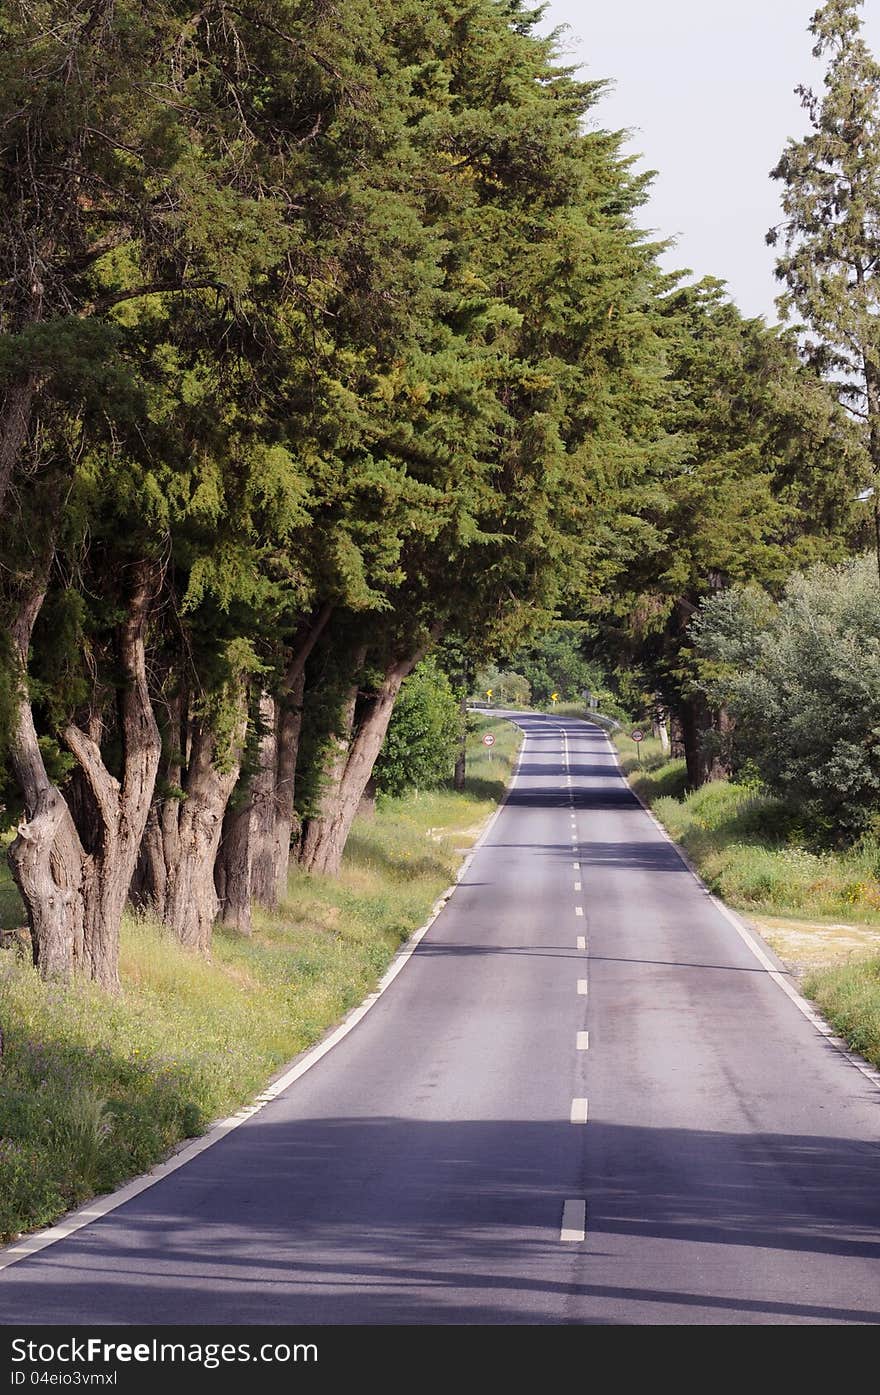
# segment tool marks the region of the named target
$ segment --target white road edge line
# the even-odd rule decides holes
[[[573,1124],[586,1124],[588,1119],[588,1100],[585,1098],[576,1098],[572,1100],[570,1116],[570,1122]]]
[[[564,1203],[560,1235],[560,1241],[564,1243],[581,1243],[585,1240],[586,1232],[586,1202],[582,1200],[568,1200]]]
[[[327,1054],[357,1026],[405,967],[466,874],[475,855],[485,842],[506,805],[519,777],[528,737],[524,732],[514,772],[500,803],[459,868],[455,881],[438,898],[427,921],[405,943],[397,953],[374,991],[324,1038],[298,1058],[278,1077],[267,1085],[253,1101],[234,1114],[217,1122],[200,1138],[185,1143],[165,1161],[106,1196],[92,1199],[86,1206],[71,1213],[52,1226],[0,1249],[0,1271],[66,1238],[133,1199],[194,1159],[275,1100]]]
[[[684,852],[672,838],[659,820],[626,779],[621,767],[620,756],[609,735],[602,728],[598,728],[607,740],[623,779],[649,818],[666,841],[672,846],[683,865],[716,908],[733,927],[771,978],[823,1038],[876,1087],[880,1090],[880,1072],[849,1050],[845,1041],[836,1035],[833,1029],[775,966],[754,934],[738,916],[708,888]]]

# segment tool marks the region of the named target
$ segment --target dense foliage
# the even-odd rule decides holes
[[[467,651],[468,669],[495,643],[510,649],[567,603],[590,602],[645,540],[637,489],[663,459],[663,354],[653,305],[663,283],[633,216],[644,190],[620,154],[620,138],[586,122],[602,91],[565,68],[522,0],[338,0],[269,0],[263,5],[12,1],[0,17],[0,205],[8,234],[0,251],[0,544],[5,631],[0,688],[6,817],[19,831],[10,856],[43,973],[82,971],[115,987],[119,920],[127,895],[159,916],[184,944],[206,950],[217,913],[246,933],[252,899],[271,906],[284,883],[291,844],[305,869],[334,873],[407,675],[444,635]]]
[[[821,839],[832,841],[853,837],[875,825],[880,805],[880,601],[874,560],[870,556],[832,567],[823,564],[792,578],[777,604],[757,589],[732,589],[704,603],[691,628],[698,651],[707,661],[705,681],[714,700],[725,702],[736,722],[730,736],[738,766],[748,765]]]
[[[449,780],[464,736],[460,701],[447,676],[431,657],[421,662],[403,682],[381,751],[374,767],[373,776],[378,789],[398,796],[410,788],[431,789]]]
[[[216,916],[247,934],[252,902],[272,908],[286,883],[291,850],[305,871],[333,875],[378,759],[388,788],[427,778],[414,742],[418,664],[442,644],[455,689],[471,687],[477,668],[498,657],[521,701],[591,688],[599,671],[576,639],[586,615],[602,635],[602,665],[628,665],[647,700],[677,707],[695,776],[706,774],[686,623],[706,593],[749,578],[778,591],[793,566],[843,554],[864,453],[859,432],[788,335],[741,317],[716,281],[685,289],[663,275],[635,219],[646,185],[596,118],[603,83],[578,79],[526,0],[267,0],[259,5],[167,0],[10,0],[0,15],[0,452],[0,754],[11,863],[42,973],[117,985],[119,923],[127,898],[158,917],[186,947],[207,951]]]

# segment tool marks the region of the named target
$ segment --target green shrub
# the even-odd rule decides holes
[[[410,788],[431,789],[450,778],[461,741],[463,720],[459,702],[445,673],[430,658],[423,661],[405,681],[397,700],[385,740],[374,770],[374,778],[379,789],[398,796]]]
[[[733,588],[705,601],[690,630],[698,649],[711,668],[705,684],[714,701],[725,703],[736,720],[733,752],[739,765],[749,761],[767,788],[782,800],[816,841],[827,846],[852,842],[872,827],[880,812],[880,595],[874,558],[860,558],[838,566],[819,565],[791,579],[778,606],[753,588]]]

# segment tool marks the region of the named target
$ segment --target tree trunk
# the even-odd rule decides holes
[[[295,780],[301,730],[306,664],[334,612],[332,606],[326,604],[296,632],[279,693],[270,710],[261,706],[264,725],[272,734],[260,756],[260,779],[255,806],[256,835],[252,889],[254,901],[268,909],[274,909],[287,893],[291,846],[295,823]]]
[[[668,718],[668,714],[662,705],[658,704],[654,708],[653,727],[653,734],[660,741],[662,754],[668,757],[670,750],[670,740]]]
[[[873,508],[877,573],[880,581],[880,373],[872,359],[863,353],[862,359],[866,388],[866,395],[868,408],[869,450],[874,478],[874,487]]]
[[[461,734],[459,747],[454,768],[453,785],[455,790],[461,792],[465,790],[466,784],[467,719],[467,696],[465,691],[462,696],[460,704],[461,722]]]
[[[252,899],[252,851],[251,824],[253,809],[248,802],[242,808],[227,809],[223,822],[221,839],[214,871],[215,888],[218,896],[220,918],[224,924],[245,935],[252,935],[251,903]]]
[[[27,682],[27,671],[31,636],[45,597],[51,552],[24,592],[10,630],[17,688],[10,740],[10,761],[24,798],[25,813],[8,853],[9,866],[26,911],[35,964],[43,978],[67,981],[76,967],[82,948],[83,909],[81,891],[83,852],[65,799],[48,777],[35,727]]]
[[[713,780],[728,778],[730,770],[723,753],[717,741],[732,728],[729,716],[725,709],[711,710],[703,695],[697,694],[683,701],[681,713],[682,736],[689,784],[692,788],[697,788]]]
[[[401,685],[424,653],[424,648],[408,658],[390,662],[378,691],[369,698],[356,730],[348,739],[341,738],[332,764],[318,816],[308,822],[300,860],[305,870],[330,875],[338,874],[346,842],[384,739]],[[354,699],[350,705],[353,718]]]
[[[117,632],[117,650],[124,683],[120,696],[119,717],[122,758],[121,781],[112,776],[105,765],[97,739],[71,722],[65,730],[63,739],[77,760],[94,805],[88,821],[92,833],[83,862],[82,887],[84,915],[82,965],[90,977],[112,991],[119,988],[119,936],[121,919],[151,807],[162,745],[146,681],[144,634],[154,590],[154,579],[150,568],[143,563],[134,569],[134,583],[126,619]]]
[[[269,896],[263,904],[272,907],[287,894],[291,849],[295,831],[299,832],[295,810],[295,781],[302,724],[305,673],[304,666],[291,684],[286,695],[277,705],[277,754],[272,847],[272,884]]]
[[[14,470],[29,434],[31,417],[34,401],[40,386],[40,380],[37,374],[32,372],[23,380],[10,386],[5,395],[0,413],[0,514],[4,513],[6,499]]]
[[[159,736],[146,687],[143,637],[152,589],[146,567],[137,569],[126,620],[117,632],[118,655],[125,683],[120,699],[121,783],[108,773],[97,741],[72,722],[62,734],[84,777],[77,806],[89,826],[88,847],[83,841],[66,800],[47,778],[25,686],[27,655],[31,634],[46,588],[32,592],[12,629],[19,670],[20,688],[12,746],[12,764],[25,796],[26,818],[10,851],[10,864],[26,908],[37,966],[45,977],[69,978],[72,969],[81,969],[110,991],[118,989],[118,954],[121,917],[150,806],[160,750]]]
[[[220,921],[242,935],[252,935],[251,906],[251,864],[252,860],[251,825],[252,808],[250,804],[245,804],[242,809],[226,809],[218,853],[213,872],[213,884],[218,895]]]
[[[220,906],[214,875],[227,806],[238,779],[247,720],[246,686],[243,681],[229,750],[222,764],[218,763],[215,733],[206,720],[186,718],[187,701],[181,696],[172,705],[172,722],[181,721],[180,749],[170,755],[164,783],[176,792],[167,791],[151,818],[136,884],[146,889],[156,914],[184,945],[206,954],[210,950],[212,928]],[[224,882],[225,898],[237,898],[240,893]]]
[[[323,774],[319,812],[307,822],[299,856],[300,865],[307,871],[325,870],[312,864],[319,847],[323,830],[331,824],[340,803],[343,782],[350,752],[359,687],[356,681],[350,687],[341,711],[336,730],[331,738],[331,751]],[[354,666],[356,671],[360,671],[366,656],[366,649],[362,648],[355,657]]]
[[[257,768],[251,780],[250,811],[248,822],[248,839],[251,849],[251,894],[258,903],[272,910],[277,903],[276,850],[276,787],[278,760],[278,705],[271,695],[264,691],[260,698],[259,715],[262,731],[259,743]]]

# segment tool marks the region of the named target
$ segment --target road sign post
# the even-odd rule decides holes
[[[641,760],[640,747],[641,743],[644,739],[644,733],[639,729],[634,729],[631,734],[631,739],[636,743],[637,749],[638,763],[641,767]]]
[[[491,768],[492,763],[492,747],[494,746],[496,739],[494,733],[488,732],[482,736],[482,744],[488,748],[488,760]]]

